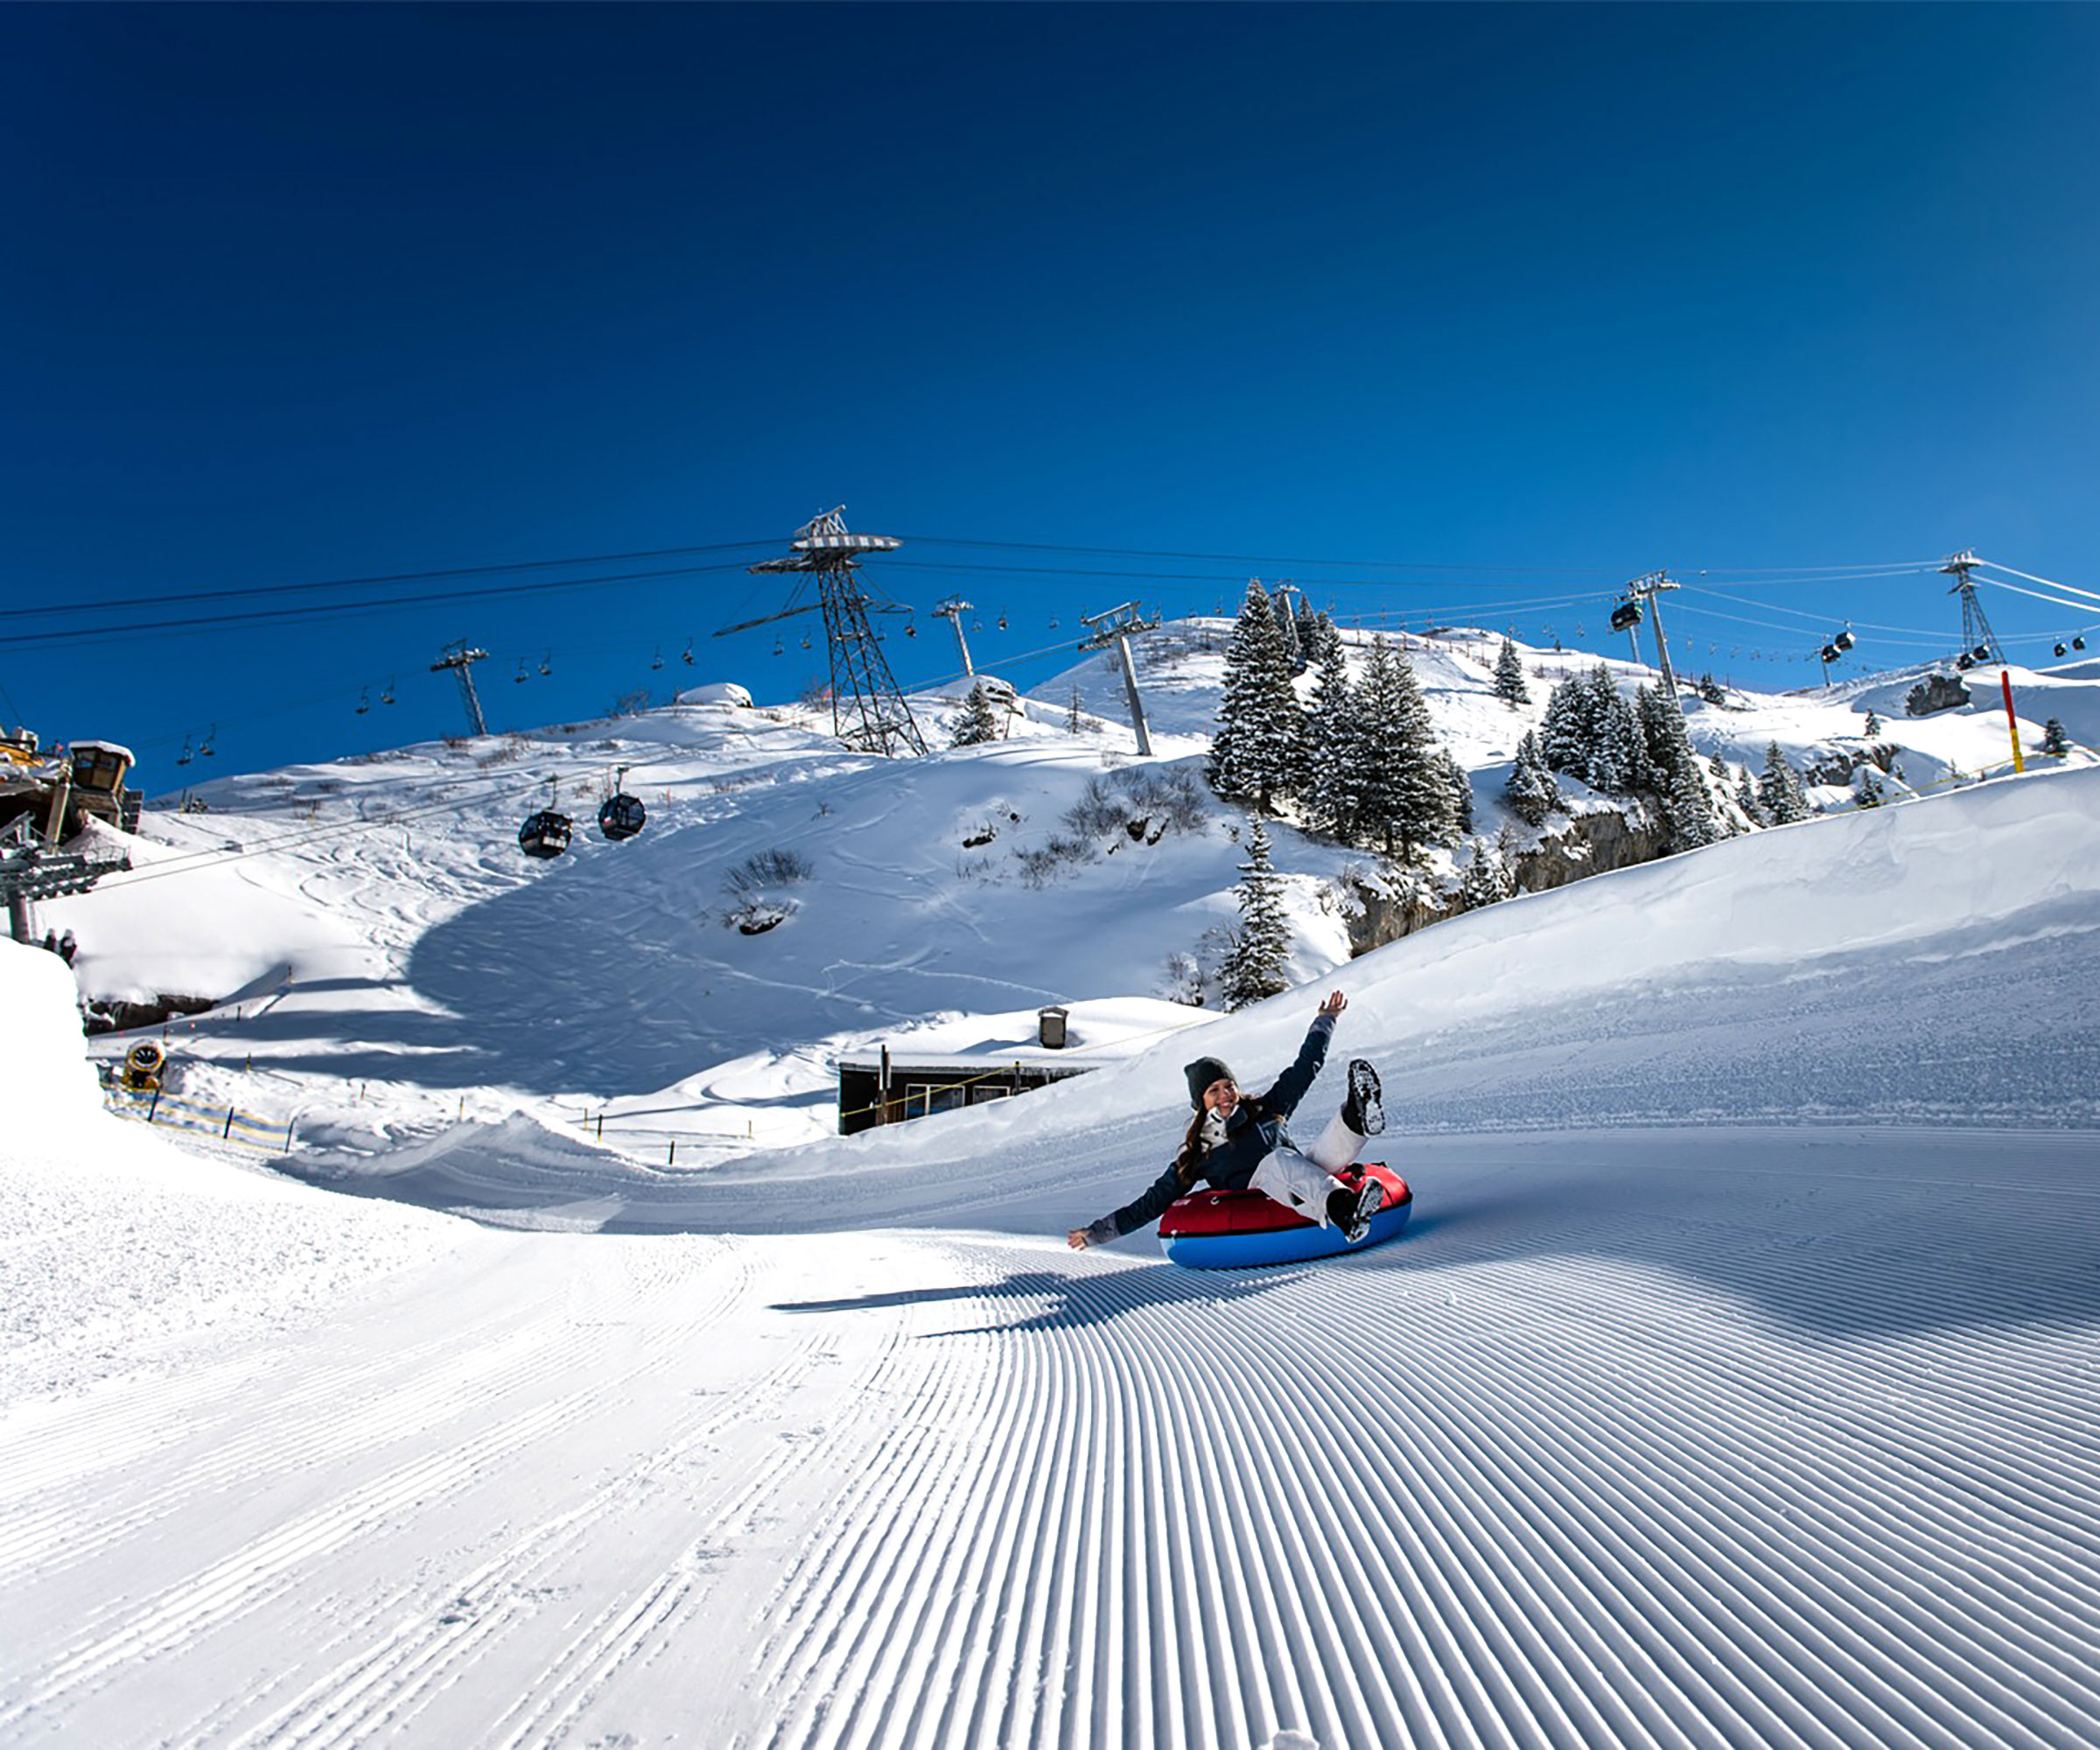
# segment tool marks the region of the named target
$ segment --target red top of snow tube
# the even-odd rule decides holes
[[[1394,1237],[1406,1226],[1413,1196],[1404,1180],[1381,1163],[1367,1162],[1345,1170],[1338,1176],[1344,1183],[1357,1184],[1365,1177],[1377,1178],[1385,1186],[1385,1202],[1371,1221],[1371,1233],[1356,1247],[1349,1247],[1340,1229],[1319,1225],[1257,1191],[1201,1188],[1173,1202],[1159,1219],[1158,1229],[1164,1250],[1172,1262],[1196,1268],[1228,1268],[1292,1262],[1362,1250]]]

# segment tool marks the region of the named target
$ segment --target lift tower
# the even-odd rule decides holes
[[[1939,570],[1957,579],[1948,592],[1960,594],[1963,603],[1963,649],[1972,662],[2006,664],[2006,659],[1976,593],[1975,584],[1970,575],[1970,568],[1979,563],[1970,549],[1951,555]]]
[[[1151,758],[1153,751],[1144,712],[1129,641],[1131,635],[1156,628],[1160,623],[1157,615],[1148,620],[1142,618],[1138,603],[1130,602],[1094,616],[1080,616],[1082,622],[1094,630],[1078,647],[1083,653],[1105,649],[1113,643],[1118,651],[1139,756]]]
[[[957,642],[965,676],[975,679],[976,673],[962,626],[961,614],[973,611],[973,605],[957,597],[949,597],[932,610],[933,617],[947,619],[951,623]]]
[[[785,572],[815,576],[819,602],[790,606],[780,612],[722,630],[717,636],[820,606],[827,633],[835,735],[850,746],[887,757],[905,752],[924,757],[928,750],[867,621],[867,608],[875,600],[859,585],[857,555],[894,550],[903,543],[896,537],[851,533],[846,528],[843,506],[814,518],[796,533],[790,555],[751,565],[752,573]],[[849,692],[857,724],[850,728],[844,717]],[[895,611],[892,604],[880,603],[877,611]]]
[[[1652,615],[1652,625],[1657,655],[1657,664],[1666,697],[1675,702],[1677,690],[1668,652],[1657,598],[1660,592],[1680,588],[1679,584],[1668,578],[1666,571],[1656,571],[1629,581],[1626,586],[1627,603],[1645,605]],[[1613,621],[1614,629],[1619,629],[1619,616],[1615,612]],[[1637,612],[1629,624],[1636,624],[1640,616]]]
[[[432,672],[455,670],[472,735],[479,737],[487,735],[486,722],[471,676],[471,664],[487,658],[488,653],[461,640],[445,648],[445,654],[430,666]]]

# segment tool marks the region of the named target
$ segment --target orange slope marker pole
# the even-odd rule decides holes
[[[2013,766],[2016,774],[2024,774],[2024,764],[2016,716],[2014,711],[2013,695],[2008,669],[2001,669],[2001,682],[2011,739]]]

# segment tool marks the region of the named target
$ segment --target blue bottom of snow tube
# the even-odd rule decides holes
[[[1233,1269],[1297,1263],[1364,1251],[1396,1237],[1406,1227],[1412,1208],[1411,1196],[1396,1205],[1382,1209],[1371,1218],[1369,1234],[1356,1246],[1350,1246],[1339,1228],[1304,1223],[1265,1230],[1210,1234],[1162,1234],[1161,1243],[1167,1258],[1176,1264],[1196,1269]]]

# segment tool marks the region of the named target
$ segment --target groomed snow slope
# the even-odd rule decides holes
[[[1207,1277],[1164,1264],[1148,1237],[1074,1256],[1058,1236],[1139,1188],[1172,1144],[1184,1057],[1222,1054],[1256,1086],[1293,1048],[1316,998],[1308,989],[1176,1040],[1132,1065],[998,1107],[674,1180],[510,1120],[423,1146],[390,1189],[500,1217],[420,1261],[392,1238],[397,1203],[336,1200],[330,1256],[374,1265],[326,1317],[173,1321],[150,1285],[94,1368],[16,1396],[0,1423],[0,1741],[13,1744],[1387,1745],[2054,1745],[2100,1742],[2099,1275],[2094,938],[2100,923],[2100,773],[2087,768],[1775,832],[1477,914],[1361,959],[1334,977],[1354,998],[1307,1117],[1325,1117],[1350,1053],[1386,1065],[1392,1159],[1419,1193],[1406,1239],[1332,1264]],[[69,1227],[38,1268],[121,1270],[141,1227],[86,1117],[74,1147],[0,1155],[16,1187],[68,1187]],[[1,956],[7,1000],[52,1005]]]

